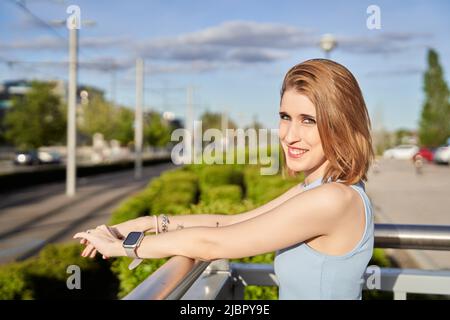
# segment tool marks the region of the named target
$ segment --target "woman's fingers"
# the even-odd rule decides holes
[[[91,258],[95,258],[96,254],[97,254],[97,250],[94,248],[90,254],[89,257]]]
[[[85,249],[85,255],[83,256],[90,256],[93,250],[95,250],[95,247],[91,244],[89,244]]]
[[[116,242],[121,242],[116,238],[114,238],[110,235],[105,234],[101,232],[89,232],[91,233],[83,232],[75,234],[73,238],[80,239],[86,239],[89,244],[83,251],[82,254],[83,257],[95,257],[96,253],[98,252],[103,255],[106,253],[110,257],[109,251],[110,253],[112,249],[117,249],[119,244]]]
[[[81,256],[86,257],[89,251],[89,248],[87,247],[85,248],[84,249],[81,254]]]

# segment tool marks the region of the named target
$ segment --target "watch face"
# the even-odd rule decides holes
[[[127,237],[123,243],[124,246],[130,246],[135,245],[138,241],[142,234],[141,232],[130,232]]]

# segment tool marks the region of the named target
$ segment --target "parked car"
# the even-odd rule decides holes
[[[58,152],[54,151],[45,151],[29,150],[24,151],[16,151],[14,158],[14,164],[19,165],[28,165],[49,164],[54,164],[61,163],[61,156]]]
[[[450,162],[450,144],[446,144],[448,145],[444,145],[436,149],[435,153],[433,158],[434,162],[439,163],[444,163],[449,164]]]
[[[54,151],[39,151],[38,154],[39,160],[41,164],[56,164],[61,163],[61,156],[58,152]]]
[[[425,159],[430,162],[432,162],[433,161],[434,153],[431,149],[425,147],[421,147],[417,153],[413,156],[413,160],[420,156],[421,158]]]
[[[26,151],[17,151],[15,154],[13,162],[17,165],[36,165],[40,163],[38,153],[36,150],[28,150]]]
[[[385,158],[392,159],[405,159],[409,160],[413,158],[414,155],[418,152],[419,152],[419,147],[415,145],[400,145],[393,148],[385,150],[383,154],[384,159]]]

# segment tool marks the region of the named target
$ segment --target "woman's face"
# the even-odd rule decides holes
[[[315,107],[311,101],[306,96],[299,93],[292,89],[285,91],[281,100],[280,109],[279,135],[288,168],[296,172],[303,172],[308,175],[313,172],[318,168],[324,165],[326,160],[323,150],[316,120],[316,112]]]

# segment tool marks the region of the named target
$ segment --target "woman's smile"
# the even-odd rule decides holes
[[[297,159],[303,157],[305,153],[309,151],[308,149],[297,148],[288,146],[287,148],[288,150],[288,155],[290,158],[294,158]]]

